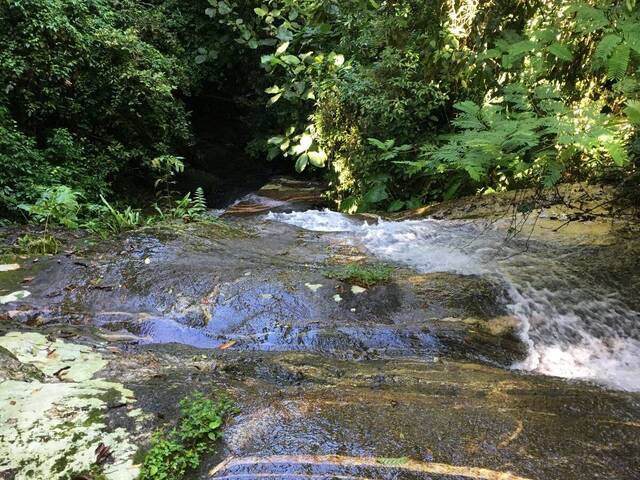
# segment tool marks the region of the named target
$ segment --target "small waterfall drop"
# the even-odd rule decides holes
[[[522,340],[529,345],[529,358],[512,367],[560,377],[590,380],[615,389],[640,391],[640,312],[633,308],[635,286],[627,284],[632,280],[615,268],[606,256],[598,257],[598,249],[538,242],[530,249],[524,248],[522,242],[505,242],[505,232],[471,222],[432,220],[381,221],[370,223],[327,210],[270,214],[266,218],[314,231],[333,232],[367,249],[382,260],[397,262],[411,267],[422,273],[449,272],[490,276],[505,285],[509,295],[505,300],[507,309],[520,320]],[[611,258],[619,264],[621,258]]]

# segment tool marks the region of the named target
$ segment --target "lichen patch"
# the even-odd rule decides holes
[[[100,354],[83,345],[71,344],[60,340],[50,341],[41,334],[12,332],[0,338],[0,345],[12,353],[20,362],[34,366],[44,373],[44,380],[25,381],[7,380],[0,383],[0,471],[16,469],[15,480],[34,478],[63,479],[87,471],[97,462],[96,448],[102,443],[112,452],[103,467],[105,478],[112,480],[134,480],[138,474],[138,468],[132,463],[137,447],[129,442],[127,430],[121,428],[109,429],[104,418],[108,401],[116,398],[119,403],[134,403],[133,393],[120,384],[100,379],[93,379],[94,375],[107,364]]]

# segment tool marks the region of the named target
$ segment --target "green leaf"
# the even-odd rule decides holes
[[[569,48],[559,43],[555,42],[548,46],[549,52],[557,58],[561,60],[569,61],[573,60],[573,55]]]
[[[598,44],[595,51],[594,56],[601,61],[605,62],[612,53],[616,47],[623,39],[617,35],[613,34],[610,34],[603,37]]]
[[[617,166],[622,166],[628,163],[628,156],[626,148],[622,143],[613,141],[603,144],[604,148]]]
[[[608,62],[607,69],[607,74],[608,78],[619,81],[623,79],[628,68],[630,57],[630,47],[626,44],[622,43],[616,47]]]
[[[301,136],[300,140],[299,145],[302,150],[306,152],[309,149],[313,142],[313,137],[310,135],[305,133]]]
[[[288,42],[292,40],[293,39],[293,35],[291,31],[286,28],[282,27],[281,26],[278,30],[277,35],[276,35],[278,39],[284,42]]]
[[[389,205],[388,210],[390,212],[396,212],[402,210],[405,204],[405,202],[401,200],[395,200]]]
[[[375,204],[380,202],[388,198],[388,194],[386,190],[386,186],[383,184],[376,184],[365,194],[364,198],[365,202],[371,204]]]
[[[278,55],[279,55],[285,52],[289,46],[290,44],[290,42],[284,42],[277,48],[276,53]]]
[[[285,137],[281,136],[275,136],[268,139],[268,144],[276,145],[280,145],[285,139]]]
[[[369,138],[367,139],[369,143],[370,144],[374,146],[380,150],[385,151],[389,149],[389,147],[387,143],[379,140],[375,138]]]
[[[300,60],[297,56],[293,55],[283,55],[282,60],[288,64],[292,65],[296,65],[300,64]]]
[[[269,149],[267,155],[267,160],[270,161],[274,159],[280,155],[280,149],[277,147],[273,147]]]
[[[306,166],[308,165],[309,159],[308,154],[304,154],[299,157],[298,158],[295,165],[295,168],[298,173],[300,173],[305,170]]]
[[[343,65],[345,61],[345,59],[344,55],[339,54],[335,54],[333,57],[333,61],[334,65],[339,67]]]
[[[562,178],[562,174],[564,170],[563,166],[557,159],[552,159],[547,162],[544,169],[543,176],[543,184],[545,188],[551,188]]]
[[[327,154],[322,150],[317,151],[309,151],[308,154],[310,162],[312,165],[319,168],[324,167],[327,159]]]
[[[254,8],[254,12],[261,18],[266,16],[269,12],[266,10],[262,8],[258,7],[259,8]]]
[[[474,116],[478,115],[481,109],[482,108],[472,101],[465,101],[459,102],[454,104],[454,108],[460,111]]]
[[[592,7],[583,3],[577,3],[579,4],[572,9],[577,12],[576,25],[576,30],[584,32],[594,32],[608,25],[609,24],[609,20],[603,11],[600,9]]]
[[[278,93],[270,98],[267,104],[268,105],[272,105],[276,103],[282,96],[282,93]]]
[[[218,3],[218,10],[221,15],[226,15],[232,12],[232,11],[231,7],[225,2],[223,1]]]

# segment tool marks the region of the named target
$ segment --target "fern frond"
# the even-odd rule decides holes
[[[536,43],[529,40],[523,40],[512,44],[509,46],[508,53],[510,56],[517,57],[523,55],[532,51],[536,47]]]
[[[459,102],[454,104],[454,108],[459,111],[470,115],[477,116],[482,108],[474,102],[469,100],[467,101]]]
[[[568,61],[573,60],[573,54],[568,47],[557,42],[553,42],[548,48],[549,52],[557,58],[561,60]]]
[[[631,49],[640,55],[640,25],[636,18],[631,18],[622,24],[620,28],[622,31],[625,42],[629,45]]]
[[[199,215],[203,215],[207,210],[206,198],[202,187],[198,187],[195,192],[191,207],[194,214]]]
[[[486,177],[487,167],[487,157],[483,154],[475,150],[470,150],[465,156],[460,159],[460,163],[463,168],[474,181],[479,181]]]
[[[611,141],[603,144],[603,147],[614,162],[618,166],[622,166],[628,163],[628,155],[626,147],[622,142],[618,141]]]
[[[465,101],[454,104],[455,109],[461,112],[452,123],[455,127],[466,129],[473,129],[480,130],[485,128],[485,126],[481,120],[481,114],[482,110],[481,107],[472,101]]]
[[[640,101],[634,100],[627,101],[627,105],[624,111],[632,124],[640,125]]]
[[[595,58],[605,63],[616,47],[623,39],[619,36],[614,34],[610,34],[603,37],[600,41],[597,46],[594,54]]]
[[[597,8],[584,4],[579,4],[570,9],[576,13],[576,30],[584,32],[594,32],[608,25],[609,21],[607,17],[603,11]]]
[[[621,43],[616,47],[607,64],[607,74],[610,79],[619,81],[623,79],[628,68],[630,57],[630,48],[627,44]]]
[[[629,46],[632,50],[633,50],[638,54],[640,54],[640,33],[636,31],[628,34],[625,34],[625,41]]]
[[[551,188],[561,179],[564,168],[563,164],[556,158],[551,158],[546,161],[543,172],[542,177],[542,182],[545,188]]]
[[[533,51],[537,47],[537,43],[530,40],[522,40],[515,43],[510,44],[507,51],[502,60],[502,64],[504,68],[510,68],[513,63],[521,59],[525,56]]]
[[[513,84],[505,87],[504,92],[504,99],[515,107],[515,109],[524,112],[532,110],[533,107],[530,101],[528,96],[529,92],[527,88],[520,84]]]

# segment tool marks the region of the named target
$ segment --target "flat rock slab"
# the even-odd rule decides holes
[[[128,358],[126,363],[112,362],[106,375],[119,379],[135,391],[140,407],[149,412],[164,412],[189,388],[216,388],[233,396],[242,411],[227,425],[223,446],[209,457],[199,473],[199,478],[408,478],[431,479],[438,478],[541,479],[576,480],[603,478],[635,479],[640,467],[640,397],[636,394],[607,391],[599,387],[513,372],[466,362],[397,359],[373,361],[338,360],[306,353],[254,352],[213,352],[200,356],[187,346],[148,346]]]
[[[126,332],[143,343],[182,343],[204,348],[215,348],[233,342],[233,349],[273,351],[311,351],[351,358],[371,358],[414,355],[468,358],[508,365],[526,354],[513,331],[496,333],[483,325],[507,314],[499,299],[504,294],[500,286],[480,276],[440,273],[421,275],[398,267],[389,282],[367,288],[327,278],[326,272],[336,264],[371,260],[366,254],[332,234],[321,234],[274,222],[253,219],[239,221],[224,229],[211,225],[185,224],[144,230],[105,242],[83,253],[42,260],[34,279],[29,282],[29,297],[10,304],[4,315],[32,324],[53,323],[89,324],[117,333]]]

